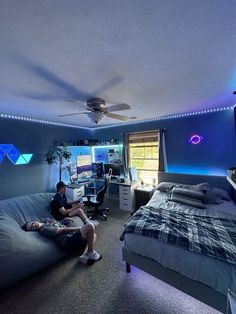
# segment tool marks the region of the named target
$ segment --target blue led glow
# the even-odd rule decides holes
[[[0,148],[3,153],[6,154],[7,154],[10,149],[12,148],[12,144],[0,144]]]
[[[33,154],[22,154],[22,156],[21,154],[15,163],[16,165],[20,165],[29,163],[30,159],[31,159]]]
[[[33,155],[34,154],[20,154],[16,147],[12,144],[0,144],[0,164],[3,160],[5,156],[6,157],[15,165],[17,165],[28,164],[31,159]]]
[[[5,156],[3,152],[0,150],[0,164],[1,164]]]
[[[228,175],[227,174],[227,170],[218,168],[213,168],[207,167],[209,168],[201,167],[197,167],[179,166],[169,166],[168,164],[168,171],[166,172],[175,173],[188,174],[205,175],[224,176]]]
[[[216,108],[207,109],[193,112],[181,113],[164,116],[149,119],[137,120],[132,120],[132,122],[130,121],[127,123],[125,124],[136,124],[145,123],[162,120],[173,119],[186,117],[198,115],[207,114],[215,112],[219,112],[227,110],[231,110],[233,109],[235,105],[231,106],[228,106]],[[120,124],[114,124],[116,125],[102,126],[98,126],[95,128],[99,128],[103,129],[104,128],[119,127],[122,125]],[[94,130],[95,129],[91,130],[94,131]]]
[[[126,122],[126,124],[135,124],[151,122],[161,120],[180,118],[185,117],[204,114],[228,110],[230,110],[234,108],[234,106],[226,106],[222,107],[216,108],[202,110],[198,111],[185,113],[181,113],[170,115],[155,118],[139,120],[134,120]],[[87,127],[80,126],[57,122],[55,122],[33,118],[31,118],[2,113],[0,113],[0,118],[8,118],[18,120],[40,123],[52,125],[65,126],[75,128],[89,129],[91,131],[96,131],[96,129],[101,128],[121,127],[121,124],[116,124],[105,126],[100,126],[98,125]]]
[[[99,161],[103,161],[104,159],[104,155],[102,153],[98,153],[96,156],[96,160]]]
[[[8,159],[15,164],[16,164],[16,163],[19,158],[21,154],[19,152],[15,147],[15,146],[12,145],[7,154]]]

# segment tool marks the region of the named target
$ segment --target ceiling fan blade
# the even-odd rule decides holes
[[[87,114],[90,112],[80,112],[76,113],[66,114],[61,115],[57,115],[57,117],[62,117],[76,115],[83,114]]]
[[[27,92],[24,92],[20,94],[22,96],[33,100],[46,101],[64,101],[65,97],[61,97],[60,95],[60,97],[53,95],[49,94],[45,94],[30,92],[31,93]]]
[[[46,81],[47,81],[53,85],[54,85],[72,95],[76,98],[82,100],[82,101],[86,99],[87,97],[87,93],[74,86],[66,81],[58,75],[45,67],[31,63],[27,60],[27,64],[25,61],[25,65],[34,73],[39,77],[40,77]]]
[[[98,88],[91,93],[91,95],[97,96],[97,95],[101,94],[109,89],[123,81],[123,77],[119,76],[116,76],[114,77],[108,81]]]
[[[130,118],[122,115],[121,115],[110,113],[108,112],[103,114],[107,115],[105,116],[112,118],[124,121],[128,121],[129,119]]]
[[[116,111],[125,110],[131,109],[131,108],[128,104],[122,103],[120,104],[119,104],[112,106],[106,107],[106,112],[112,112]]]

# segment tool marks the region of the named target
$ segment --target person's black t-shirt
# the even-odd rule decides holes
[[[58,193],[56,193],[53,198],[53,199],[50,204],[51,213],[54,217],[55,219],[59,221],[63,219],[69,215],[65,215],[63,216],[59,210],[59,208],[65,207],[63,208],[67,209],[72,207],[71,206],[67,204],[67,199],[65,195],[61,195]]]

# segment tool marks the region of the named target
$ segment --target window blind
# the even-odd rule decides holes
[[[147,132],[141,132],[128,134],[128,143],[132,144],[139,143],[157,142],[158,142],[158,131],[149,131]]]

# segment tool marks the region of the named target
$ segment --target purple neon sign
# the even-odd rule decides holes
[[[203,139],[203,137],[199,135],[195,134],[193,135],[189,138],[188,142],[195,145],[200,143]]]

